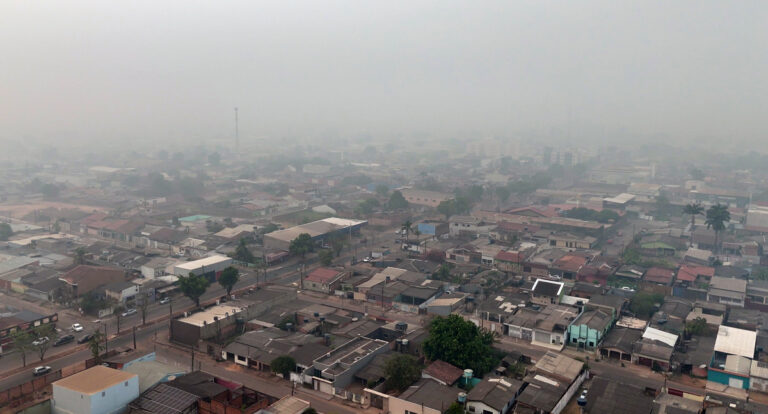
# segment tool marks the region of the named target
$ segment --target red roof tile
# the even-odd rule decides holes
[[[519,263],[525,259],[524,255],[518,252],[500,251],[495,257],[496,260],[508,262]]]
[[[342,272],[338,270],[322,267],[321,267],[314,270],[308,274],[305,278],[305,280],[320,283],[328,283],[336,277]]]
[[[665,284],[669,284],[674,278],[675,274],[674,270],[667,269],[658,267],[652,267],[646,271],[645,280],[651,282]]]
[[[694,282],[699,275],[710,277],[714,277],[714,268],[705,266],[686,265],[682,265],[678,271],[677,276],[677,280],[683,281]]]
[[[438,380],[450,385],[457,381],[462,376],[463,372],[461,369],[441,360],[436,360],[424,369],[424,373]]]

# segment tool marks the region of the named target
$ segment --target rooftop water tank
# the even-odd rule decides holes
[[[457,401],[462,404],[466,402],[467,394],[463,392],[459,392],[458,395]]]

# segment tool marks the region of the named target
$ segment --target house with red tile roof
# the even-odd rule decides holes
[[[659,267],[652,267],[647,270],[644,279],[647,282],[653,283],[665,286],[671,285],[674,279],[675,275],[675,270],[667,269]]]
[[[422,371],[422,378],[432,379],[443,385],[450,386],[456,382],[463,374],[463,370],[451,364],[440,360],[437,360],[433,362]]]
[[[522,273],[523,268],[523,264],[526,258],[525,253],[517,251],[500,251],[494,256],[494,261],[496,268],[502,271],[509,272]]]
[[[319,292],[327,294],[331,294],[336,290],[338,290],[343,280],[347,279],[348,272],[341,270],[324,267],[319,267],[311,272],[302,279],[302,289]]]
[[[688,264],[683,264],[678,270],[676,280],[677,285],[693,286],[697,283],[708,283],[714,275],[715,271],[713,267]]]

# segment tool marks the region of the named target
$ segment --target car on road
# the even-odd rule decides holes
[[[89,342],[93,336],[92,334],[87,334],[85,335],[79,339],[77,341],[78,344],[81,344]]]
[[[68,343],[74,341],[75,338],[74,335],[67,335],[60,337],[54,342],[53,346],[55,347],[63,345]]]
[[[124,317],[125,317],[133,315],[137,313],[137,310],[135,309],[129,309],[122,313],[123,318]]]
[[[171,302],[171,301],[170,297],[165,297],[158,302],[161,304],[167,304]]]
[[[84,330],[84,329],[82,325],[78,323],[74,323],[71,327],[71,329],[75,332],[80,332]]]
[[[34,376],[38,376],[46,374],[52,371],[50,366],[39,366],[33,369],[33,374]]]
[[[34,346],[39,346],[49,342],[49,338],[47,336],[36,339],[34,342],[33,340],[32,345]]]

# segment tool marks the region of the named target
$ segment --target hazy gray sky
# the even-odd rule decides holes
[[[239,106],[244,136],[314,133],[318,131],[383,134],[416,130],[452,136],[463,130],[508,134],[568,124],[645,134],[664,134],[671,139],[722,138],[758,143],[768,150],[768,1],[753,1],[317,1],[58,1],[3,0],[0,4],[0,139],[24,137],[82,137],[102,140],[231,137],[233,108]]]

